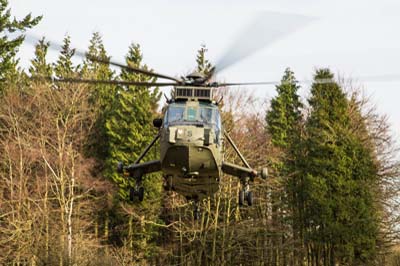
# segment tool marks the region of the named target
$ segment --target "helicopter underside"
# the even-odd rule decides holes
[[[172,145],[167,150],[161,164],[162,168],[167,184],[167,189],[170,189],[190,199],[199,199],[210,196],[218,191],[219,187],[220,170],[214,157],[212,150],[205,146],[189,145]]]
[[[184,196],[190,200],[200,200],[207,197],[211,196],[216,193],[219,189],[219,182],[217,178],[200,176],[194,177],[172,176],[167,176],[166,179],[167,186],[167,190],[172,190]]]

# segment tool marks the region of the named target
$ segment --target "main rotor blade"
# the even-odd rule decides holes
[[[275,85],[279,84],[279,82],[273,81],[268,81],[264,82],[248,82],[230,83],[219,83],[215,84],[219,87],[232,86],[250,85]]]
[[[305,80],[299,81],[299,83],[308,84],[328,84],[334,82],[340,83],[342,81],[346,82],[347,81],[354,81],[355,83],[360,82],[387,82],[400,81],[400,74],[384,74],[382,75],[361,76],[350,77],[348,78],[339,77],[339,80],[335,79],[325,79],[309,80]]]
[[[151,71],[138,68],[122,64],[114,61],[101,58],[89,55],[86,53],[82,51],[75,49],[74,48],[75,53],[74,54],[82,58],[86,58],[92,61],[97,62],[103,64],[109,64],[126,70],[132,72],[142,74],[149,76],[165,79],[172,80],[178,83],[182,81],[178,79],[173,77],[157,73]],[[30,34],[26,34],[25,37],[25,41],[30,44],[34,46],[39,42],[40,38],[34,35]],[[56,42],[50,41],[49,40],[50,44],[49,48],[56,51],[61,51],[62,49],[62,45]]]
[[[109,64],[124,69],[128,71],[146,75],[149,76],[156,77],[169,80],[172,80],[178,83],[182,81],[176,78],[161,74],[146,70],[137,68],[132,66],[124,65],[113,61],[107,60],[102,59],[94,56],[86,55],[86,56],[89,60],[104,64]]]
[[[180,85],[176,83],[159,83],[141,82],[131,81],[109,80],[94,80],[90,79],[68,78],[58,78],[48,77],[38,76],[36,77],[31,77],[31,79],[38,80],[46,80],[51,82],[62,83],[73,83],[94,84],[114,85],[131,86],[156,87],[173,86]]]
[[[264,11],[257,15],[253,21],[237,36],[232,45],[220,59],[216,62],[216,72],[219,72],[248,57],[262,49],[267,47],[277,41],[283,38],[289,34],[303,27],[315,19],[311,17],[300,15],[288,14]]]
[[[304,80],[297,80],[293,83],[302,84],[327,84],[335,82],[336,83],[340,83],[341,80],[345,81],[366,82],[387,82],[400,81],[400,74],[382,74],[384,75],[363,76],[357,77],[351,78],[353,77],[347,78],[331,79]],[[216,83],[215,86],[218,87],[234,86],[249,85],[276,85],[285,84],[285,82],[279,81],[263,81],[259,82],[249,82],[227,83]],[[291,84],[294,82],[287,82],[287,84]]]

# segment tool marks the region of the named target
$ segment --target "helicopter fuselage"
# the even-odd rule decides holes
[[[240,152],[227,132],[223,130],[219,108],[213,99],[210,87],[193,86],[175,87],[174,99],[169,101],[163,112],[164,119],[154,118],[153,125],[159,129],[158,134],[133,164],[126,166],[119,162],[117,170],[121,173],[125,173],[136,181],[136,186],[140,189],[130,188],[130,198],[133,199],[135,195],[139,195],[139,199],[143,201],[143,188],[141,184],[142,176],[149,173],[161,171],[166,181],[165,189],[175,191],[188,199],[196,201],[211,196],[219,190],[220,179],[223,173],[238,177],[243,186],[241,199],[246,195],[250,206],[252,202],[252,197],[249,193],[249,181],[253,180],[255,176],[267,177],[267,169],[265,168],[259,173],[250,166]],[[224,160],[224,139],[226,139],[242,161],[243,166],[228,162]],[[160,159],[139,163],[158,140],[160,140]]]
[[[164,115],[164,121],[160,136],[160,154],[161,168],[167,183],[167,187],[189,198],[202,198],[213,194],[218,191],[220,178],[222,173],[221,168],[223,157],[222,149],[223,141],[220,119],[218,108],[215,104],[196,101],[188,101],[170,104]]]

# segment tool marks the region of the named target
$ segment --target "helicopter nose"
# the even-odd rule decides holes
[[[163,165],[164,167],[168,168],[172,171],[179,171],[180,174],[184,174],[198,172],[204,173],[209,171],[213,171],[217,168],[214,157],[211,151],[203,146],[181,145],[173,145],[168,149],[164,158]]]
[[[190,169],[189,160],[189,149],[187,146],[181,145],[176,145],[169,147],[166,153],[165,158],[163,162],[164,167],[181,171],[184,168],[186,172]]]
[[[177,144],[179,145],[183,143],[190,143],[194,144],[201,145],[203,144],[204,136],[205,132],[208,132],[207,135],[209,134],[209,130],[203,129],[205,128],[201,125],[202,126],[193,126],[182,128],[184,127],[170,127],[169,130],[168,140],[170,144]]]

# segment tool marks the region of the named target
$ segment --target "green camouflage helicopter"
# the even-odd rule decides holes
[[[248,183],[258,176],[267,179],[267,168],[263,169],[259,172],[252,168],[240,152],[230,136],[223,128],[219,108],[217,102],[213,100],[212,89],[216,87],[233,85],[229,83],[208,83],[211,75],[207,76],[195,72],[187,76],[182,80],[173,79],[178,83],[174,85],[173,98],[167,101],[168,106],[164,108],[163,119],[159,118],[154,119],[153,124],[160,131],[133,164],[126,166],[118,164],[118,171],[136,180],[138,186],[130,189],[130,195],[131,201],[136,196],[142,201],[144,191],[141,185],[142,176],[153,172],[162,171],[166,181],[166,188],[175,191],[188,199],[196,201],[212,195],[218,191],[221,177],[223,173],[238,177],[242,184],[242,189],[239,194],[239,204],[243,205],[245,200],[250,207],[253,203],[253,196]],[[224,145],[226,141],[230,144],[242,161],[244,166],[237,165],[224,160]],[[160,159],[143,163],[139,163],[159,139],[160,143]]]

